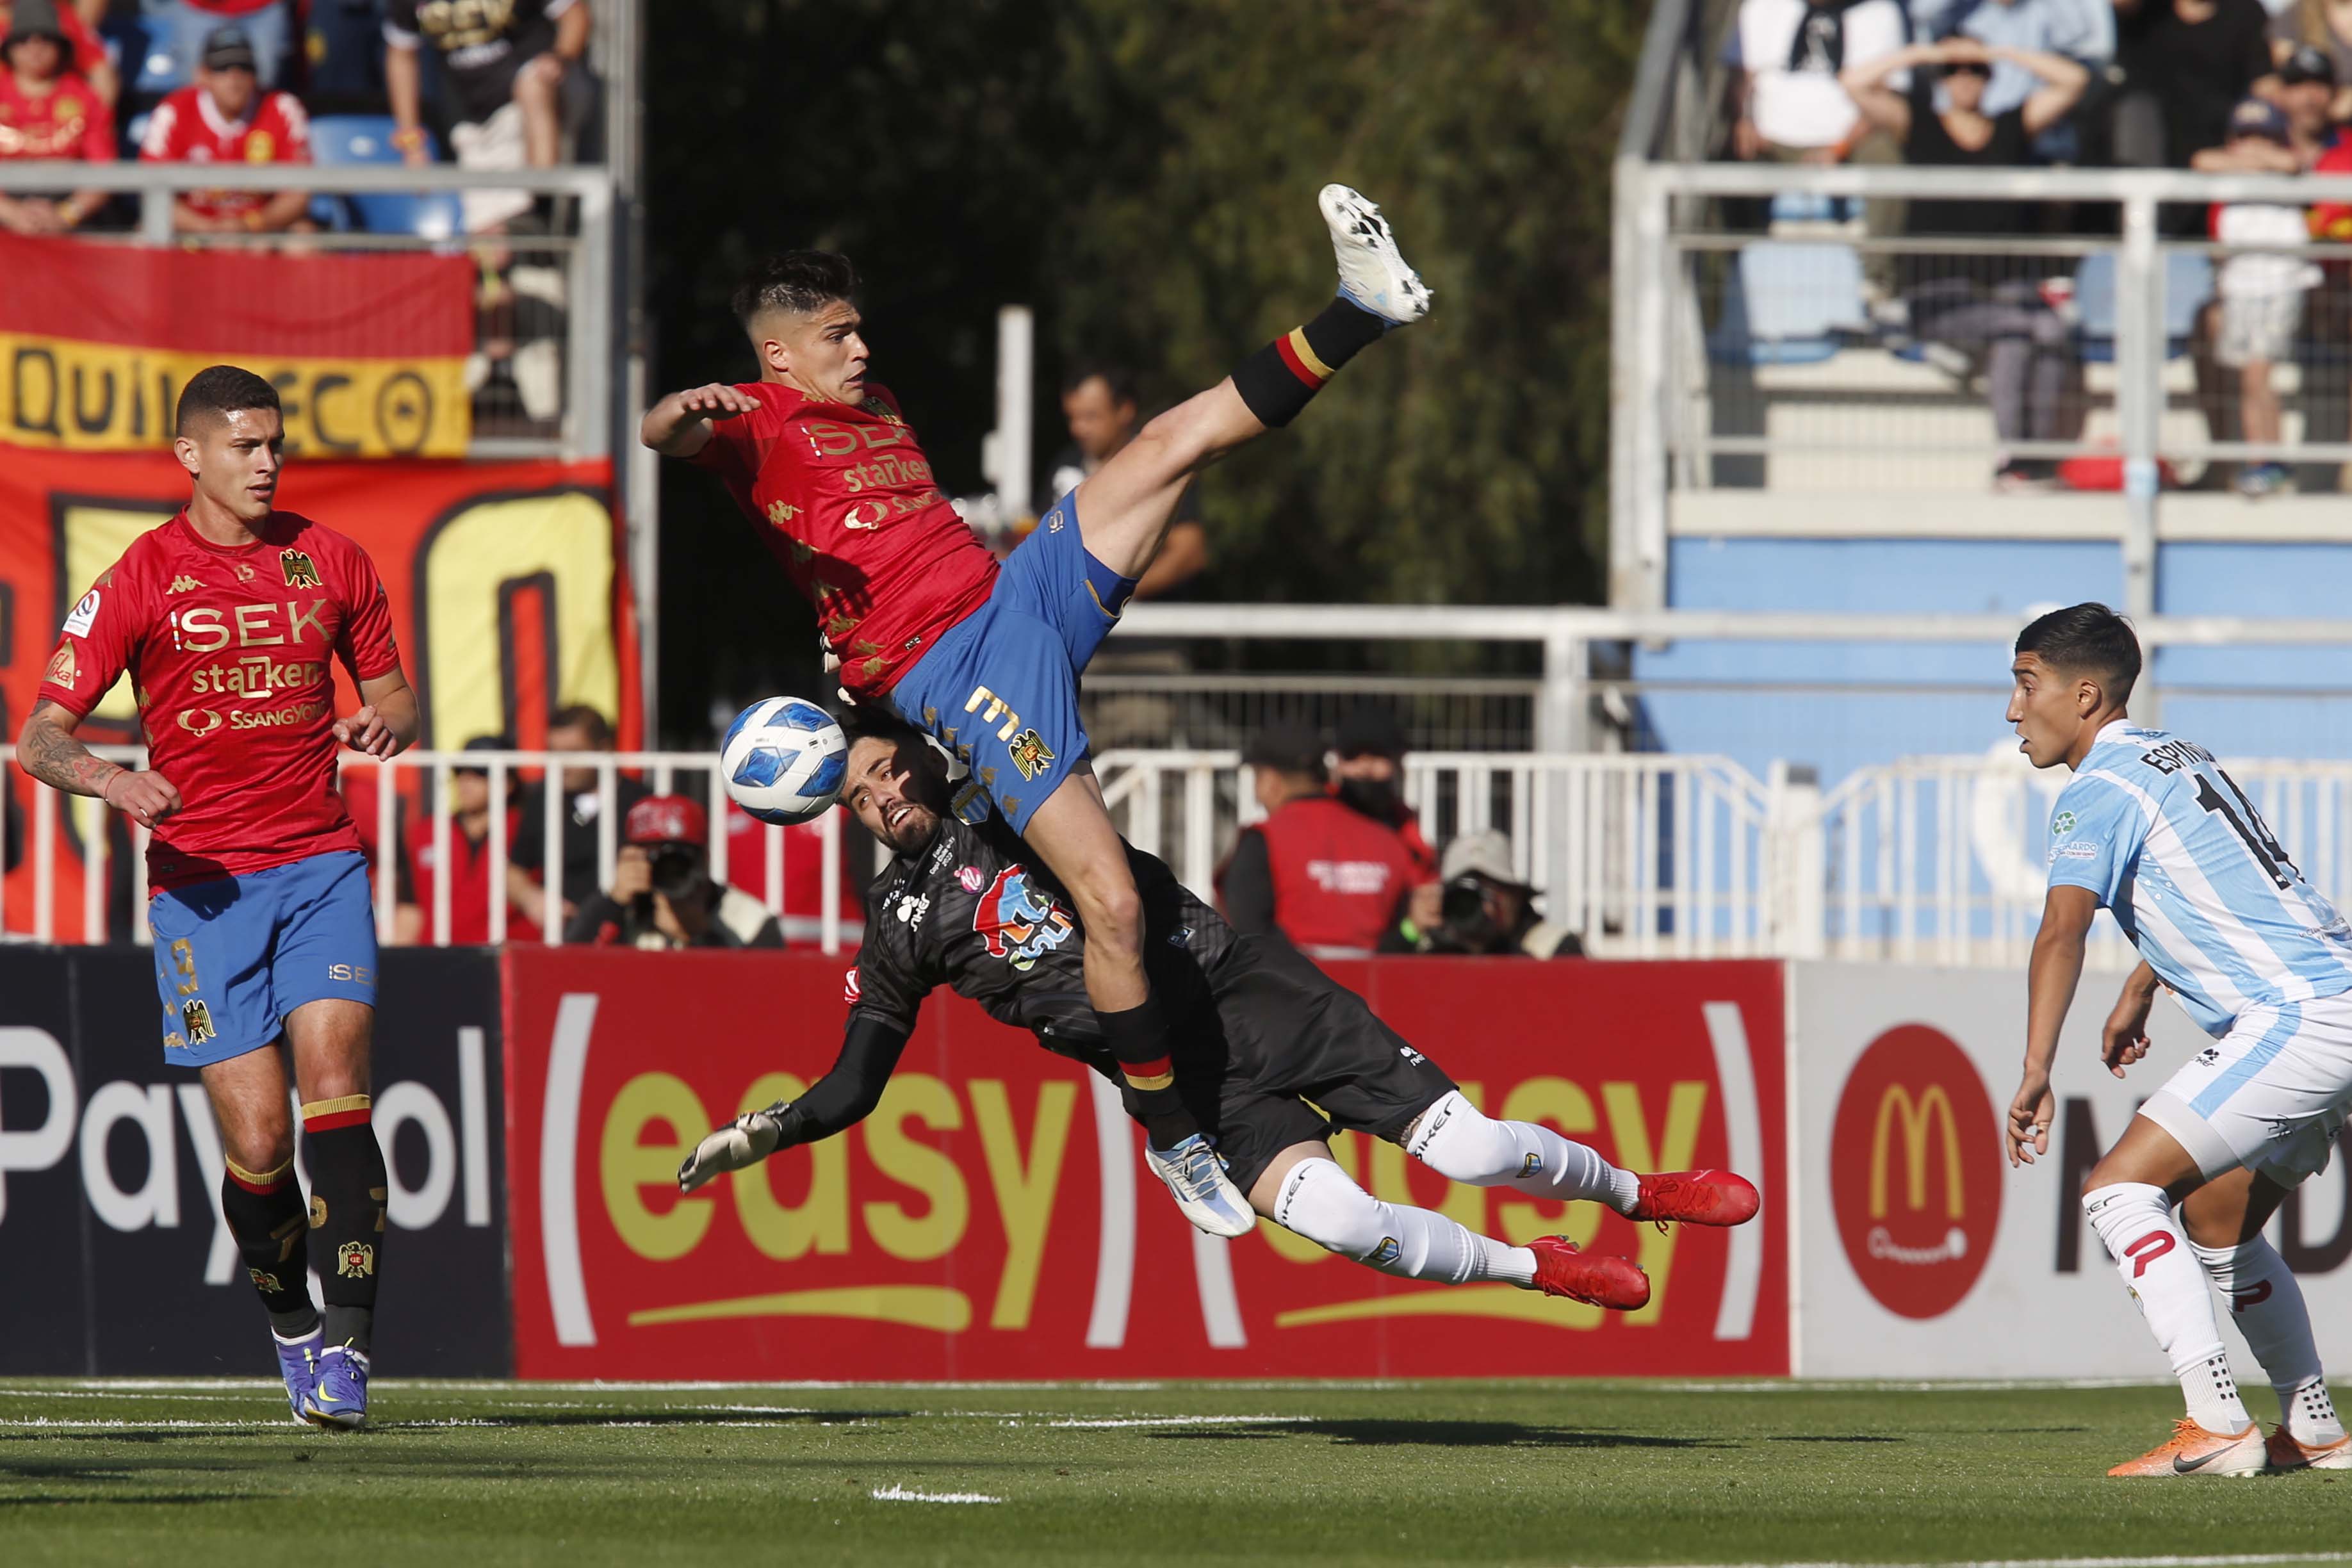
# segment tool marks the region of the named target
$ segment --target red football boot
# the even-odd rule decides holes
[[[1563,1297],[1612,1310],[1629,1310],[1642,1307],[1650,1300],[1651,1287],[1645,1274],[1633,1263],[1613,1256],[1583,1254],[1563,1236],[1540,1237],[1528,1244],[1537,1261],[1536,1284],[1548,1296]]]
[[[1662,1231],[1669,1221],[1729,1227],[1745,1223],[1757,1214],[1760,1200],[1758,1191],[1749,1182],[1733,1173],[1713,1170],[1638,1175],[1639,1197],[1628,1217],[1640,1221],[1654,1221]]]

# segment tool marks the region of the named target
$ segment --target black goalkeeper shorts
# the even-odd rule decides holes
[[[1456,1087],[1452,1079],[1376,1016],[1359,995],[1328,978],[1293,947],[1277,938],[1243,937],[1209,979],[1225,1054],[1213,1107],[1200,1078],[1188,1073],[1181,1046],[1177,1074],[1188,1105],[1213,1139],[1234,1184],[1245,1194],[1278,1153],[1295,1144],[1326,1139],[1333,1125],[1395,1142],[1423,1111]]]

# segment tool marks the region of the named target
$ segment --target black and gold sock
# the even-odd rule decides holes
[[[1130,1095],[1132,1113],[1143,1123],[1151,1147],[1163,1151],[1199,1131],[1198,1123],[1182,1103],[1176,1089],[1166,1017],[1156,995],[1148,995],[1143,1004],[1129,1010],[1097,1013],[1108,1047],[1119,1065]]]
[[[349,1343],[363,1354],[369,1350],[385,1222],[388,1179],[384,1160],[372,1126],[372,1098],[364,1094],[303,1104],[302,1117],[309,1138],[312,1191],[310,1224],[324,1247],[320,1264],[327,1339],[331,1347]]]
[[[272,1171],[257,1173],[226,1161],[221,1190],[223,1215],[254,1286],[270,1317],[273,1329],[283,1340],[300,1339],[319,1327],[319,1315],[308,1294],[307,1222],[291,1158]]]
[[[1253,415],[1268,428],[1286,426],[1333,375],[1363,348],[1377,341],[1389,327],[1382,319],[1340,297],[1316,318],[1255,353],[1233,373],[1235,388]]]

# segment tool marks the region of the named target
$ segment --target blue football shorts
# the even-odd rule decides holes
[[[307,1002],[337,997],[374,1005],[378,965],[376,940],[365,858],[344,850],[159,893],[149,903],[165,1058],[172,1065],[200,1068],[268,1047],[278,1037],[286,1016]]]
[[[1089,752],[1077,705],[1078,677],[1117,620],[1136,584],[1094,560],[1081,542],[1075,492],[1055,503],[1006,561],[990,597],[966,618],[947,630],[896,685],[890,696],[901,718],[940,739],[965,762],[1008,824],[1017,832]]]

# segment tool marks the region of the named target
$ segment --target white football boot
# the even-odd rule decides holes
[[[1339,294],[1393,327],[1415,322],[1428,312],[1433,294],[1402,256],[1392,234],[1378,205],[1349,187],[1333,183],[1322,188],[1318,202],[1333,240],[1339,276]]]
[[[1168,1186],[1181,1213],[1197,1229],[1213,1236],[1234,1238],[1250,1233],[1257,1216],[1227,1175],[1222,1163],[1204,1137],[1195,1131],[1164,1152],[1146,1147],[1147,1164]]]

